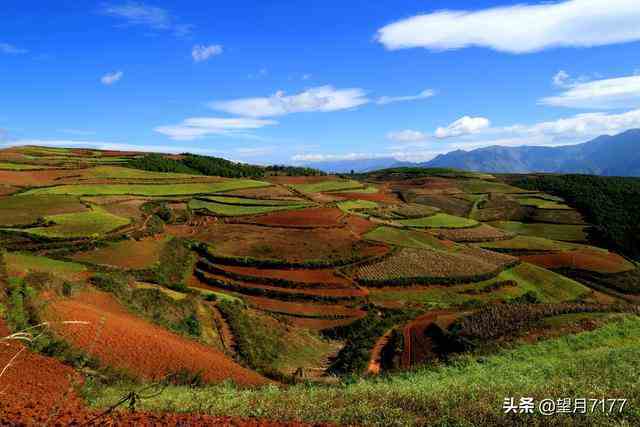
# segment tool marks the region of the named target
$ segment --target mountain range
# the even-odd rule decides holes
[[[345,173],[350,171],[365,172],[377,169],[402,166],[443,167],[493,173],[526,173],[535,172],[558,173],[575,173],[614,176],[640,176],[640,129],[632,129],[614,136],[604,135],[584,143],[573,145],[554,147],[532,146],[519,146],[515,147],[493,146],[468,151],[458,150],[440,155],[427,162],[420,163],[401,162],[392,158],[381,158],[370,160],[348,160],[333,162],[321,162],[312,164],[313,167],[329,172]]]

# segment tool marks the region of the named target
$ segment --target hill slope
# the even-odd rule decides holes
[[[604,135],[582,144],[559,147],[546,147],[528,146],[512,147],[492,146],[469,151],[458,150],[439,156],[428,162],[419,165],[426,167],[445,167],[487,172],[506,173],[546,172],[565,173],[581,173],[612,176],[640,176],[640,129],[635,129],[613,136]]]

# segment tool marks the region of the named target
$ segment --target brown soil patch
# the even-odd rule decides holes
[[[93,354],[104,363],[145,379],[159,379],[166,375],[186,369],[192,372],[202,372],[206,382],[214,383],[231,380],[242,386],[266,384],[267,380],[258,374],[240,366],[218,350],[181,337],[129,313],[109,294],[96,291],[79,293],[72,298],[55,300],[50,306],[51,316],[55,319],[70,319],[90,322],[90,326],[82,325],[55,325],[54,330],[76,347],[87,350],[93,349]]]
[[[470,228],[448,229],[431,230],[430,233],[441,239],[445,239],[457,242],[484,242],[509,239],[516,235],[490,226],[486,224],[481,224],[480,226]]]
[[[403,329],[404,341],[404,346],[401,358],[401,368],[406,369],[424,362],[435,357],[432,339],[426,332],[428,327],[435,323],[441,328],[445,328],[452,324],[459,315],[446,310],[435,310],[422,315],[406,325]]]
[[[382,255],[390,251],[387,246],[361,241],[348,230],[343,228],[319,229],[299,229],[295,231],[284,228],[265,227],[242,224],[230,224],[212,223],[207,228],[195,234],[191,238],[212,244],[213,253],[224,256],[251,257],[262,259],[283,259],[293,262],[301,262],[320,259],[331,260],[343,260],[356,256],[371,256]],[[188,229],[180,230],[188,233]],[[172,234],[177,231],[172,229]]]
[[[0,196],[6,196],[14,193],[19,190],[19,188],[14,186],[4,184],[0,184]]]
[[[260,310],[293,315],[313,317],[341,316],[350,317],[359,317],[367,314],[358,308],[350,308],[342,305],[320,304],[301,302],[282,301],[270,298],[247,296],[245,298],[250,305]]]
[[[250,267],[234,266],[220,266],[225,270],[238,274],[250,276],[274,279],[282,279],[304,283],[316,283],[331,284],[342,287],[345,286],[351,286],[351,283],[346,279],[335,274],[335,270],[331,269],[267,269]]]
[[[242,221],[248,223],[276,227],[308,228],[323,227],[338,227],[343,224],[342,219],[344,215],[342,211],[336,208],[322,208],[311,208],[296,210],[275,212],[247,219]]]
[[[373,222],[367,219],[357,215],[350,215],[346,218],[347,228],[359,236],[363,235],[370,231],[379,226],[379,224]]]
[[[129,218],[135,220],[142,220],[143,214],[140,209],[140,206],[147,202],[145,200],[139,199],[135,199],[121,202],[104,205],[104,209],[113,214],[119,216]]]
[[[522,260],[548,269],[569,268],[590,271],[607,274],[619,273],[632,270],[634,266],[622,257],[614,253],[610,252],[606,253],[602,251],[587,249],[578,249],[578,250],[546,254],[521,256]]]
[[[77,174],[77,171],[61,170],[45,170],[23,171],[12,171],[0,170],[0,182],[4,184],[19,186],[33,186],[33,187],[57,184],[59,179],[66,176]]]
[[[96,264],[107,265],[128,269],[144,269],[149,268],[159,261],[161,251],[166,241],[166,237],[156,236],[137,241],[133,240],[126,240],[114,243],[108,246],[76,254],[72,256],[73,260],[88,262]]]

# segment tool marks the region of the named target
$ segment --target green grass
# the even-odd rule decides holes
[[[307,204],[290,205],[280,206],[262,206],[240,205],[223,204],[214,202],[209,202],[197,199],[192,199],[189,203],[189,208],[196,210],[199,209],[205,209],[217,215],[228,216],[232,216],[253,215],[292,209],[300,209],[309,205]]]
[[[102,178],[107,179],[111,178],[126,179],[169,179],[173,178],[178,179],[184,179],[201,178],[203,176],[178,173],[162,172],[153,172],[118,166],[97,166],[87,170],[87,175],[96,178]],[[93,160],[100,162],[105,160],[99,159]]]
[[[462,180],[458,182],[458,184],[464,192],[471,193],[517,193],[526,192],[528,191],[499,182],[493,182],[475,179],[471,179],[467,180]]]
[[[122,226],[129,224],[129,219],[117,216],[110,213],[98,206],[93,206],[91,211],[75,213],[71,213],[48,216],[45,220],[54,222],[56,225],[45,227],[38,227],[26,229],[25,231],[32,234],[46,237],[63,238],[86,237],[97,237]]]
[[[520,197],[516,199],[520,205],[525,206],[535,207],[541,209],[554,209],[571,210],[572,208],[565,204],[550,200],[546,200],[541,198],[535,197]]]
[[[35,223],[41,217],[63,213],[69,213],[86,211],[87,209],[78,199],[77,197],[64,195],[19,195],[17,196],[3,198],[0,204],[0,226],[23,225],[27,225]]]
[[[156,184],[118,184],[96,185],[66,185],[29,190],[28,192],[21,194],[64,194],[80,196],[117,195],[165,196],[178,195],[204,194],[228,191],[240,189],[264,187],[272,185],[265,182],[243,179],[235,179],[217,182],[207,183]]]
[[[376,186],[370,185],[364,188],[360,188],[349,190],[342,190],[334,191],[334,193],[344,193],[365,194],[373,194],[378,192],[379,190]]]
[[[205,297],[209,295],[214,295],[217,300],[223,301],[236,302],[240,303],[243,301],[239,298],[226,293],[213,291],[212,290],[193,287],[189,287],[190,290],[198,292]]]
[[[514,232],[518,234],[555,240],[574,242],[585,242],[587,238],[585,231],[586,226],[578,225],[552,224],[540,223],[525,223],[514,221],[495,221],[488,224],[507,231]]]
[[[19,171],[26,170],[43,169],[47,169],[47,166],[40,166],[25,164],[12,163],[0,162],[0,170],[10,170]]]
[[[344,190],[363,189],[363,184],[354,180],[328,180],[322,182],[303,184],[298,184],[290,185],[295,189],[304,193],[313,193]]]
[[[400,220],[396,221],[396,223],[406,226],[421,228],[465,228],[477,226],[479,223],[472,219],[450,215],[443,213],[437,213],[428,217],[414,219]]]
[[[501,274],[502,280],[515,280],[523,290],[535,292],[542,302],[546,302],[551,303],[556,302],[571,301],[589,293],[590,289],[583,285],[575,281],[564,276],[546,269],[527,263],[523,263],[512,269],[506,271]]]
[[[348,212],[352,210],[371,209],[378,207],[378,203],[372,201],[360,200],[346,200],[348,201],[339,202],[337,205],[338,208],[345,212]]]
[[[81,274],[88,270],[84,265],[76,263],[56,260],[42,256],[38,256],[27,253],[15,252],[7,253],[5,257],[10,275],[21,275],[30,271],[45,272],[67,280],[77,280]]]
[[[305,204],[307,203],[301,201],[295,200],[283,200],[261,199],[254,199],[237,197],[229,196],[207,196],[201,198],[212,202],[216,202],[224,204],[238,205],[255,206],[287,206]]]
[[[422,249],[422,248],[431,249],[446,249],[446,246],[441,243],[438,239],[428,234],[422,232],[386,226],[380,226],[364,235],[364,238],[403,247]]]
[[[640,394],[640,347],[636,344],[640,332],[640,317],[627,315],[596,330],[552,339],[534,344],[526,344],[479,359],[462,357],[450,365],[419,369],[413,372],[352,382],[332,387],[302,384],[290,387],[269,386],[259,389],[240,389],[230,384],[200,388],[170,386],[160,395],[139,402],[139,410],[203,412],[221,416],[258,417],[280,420],[299,420],[311,423],[334,423],[340,425],[377,425],[381,426],[420,425],[447,426],[502,425],[579,425],[602,426],[640,425],[640,412],[637,405]],[[506,415],[503,409],[504,398],[513,397],[518,401],[523,396],[532,397],[537,401],[544,398],[580,397],[584,398],[623,397],[630,400],[624,412],[609,415],[596,412],[585,415],[557,415],[553,418],[530,414]],[[103,388],[94,396],[93,405],[104,409],[118,401],[128,389],[126,385]]]
[[[185,299],[187,296],[187,294],[180,292],[174,291],[170,289],[161,286],[148,283],[136,283],[136,288],[141,289],[156,289],[166,295],[173,300],[178,301]]]
[[[567,242],[557,241],[539,237],[519,235],[511,239],[499,241],[478,243],[478,246],[488,249],[530,250],[537,251],[563,251],[576,249],[585,246]],[[600,251],[600,248],[593,248]]]

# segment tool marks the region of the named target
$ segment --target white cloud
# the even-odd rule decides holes
[[[101,77],[101,83],[105,85],[111,85],[117,82],[122,78],[124,73],[121,71],[116,71],[118,72],[109,73]]]
[[[119,4],[104,4],[100,11],[102,14],[122,19],[126,25],[135,26],[141,26],[158,31],[173,31],[176,36],[185,36],[191,33],[194,25],[177,23],[174,17],[165,9],[145,4],[141,2],[130,1],[130,2]]]
[[[637,0],[570,0],[557,3],[545,3],[534,5],[517,5],[473,11],[440,11],[415,16],[392,23],[378,30],[376,38],[389,50],[421,47],[437,51],[477,46],[515,54],[533,52],[556,47],[588,47],[635,41],[640,40],[640,10]]]
[[[408,142],[419,142],[424,141],[428,139],[429,135],[420,131],[408,129],[400,131],[390,132],[386,135],[387,139],[397,142],[403,143]]]
[[[573,108],[598,109],[625,108],[626,107],[631,108],[640,105],[640,75],[617,78],[597,80],[588,82],[579,82],[569,85],[567,90],[559,95],[541,99],[540,104]]]
[[[490,122],[487,118],[481,117],[475,117],[465,116],[444,127],[438,127],[435,132],[435,138],[444,138],[455,137],[468,134],[476,133],[490,126]]]
[[[416,95],[402,96],[383,96],[377,99],[376,102],[378,104],[383,105],[391,103],[409,101],[424,99],[429,98],[435,95],[435,91],[431,89],[427,89]]]
[[[552,80],[554,85],[560,87],[564,87],[568,85],[570,81],[570,76],[566,71],[562,70],[560,70],[554,75]]]
[[[233,135],[240,131],[261,128],[270,125],[276,125],[277,121],[249,118],[226,118],[204,117],[199,117],[195,118],[188,118],[181,123],[176,125],[161,126],[154,128],[155,131],[165,135],[175,140],[192,140],[211,135]]]
[[[214,56],[219,55],[223,52],[223,47],[220,45],[207,45],[209,46],[201,45],[195,45],[192,49],[192,55],[194,62],[200,62],[205,61],[209,59]]]
[[[342,89],[336,89],[329,85],[309,89],[294,95],[286,95],[282,90],[269,97],[245,98],[227,101],[220,101],[209,103],[210,107],[216,110],[247,117],[262,117],[277,116],[300,112],[329,112],[353,108],[370,102],[364,91],[358,88]]]
[[[23,54],[28,52],[27,50],[15,47],[14,45],[7,43],[0,43],[0,53],[7,54]]]

